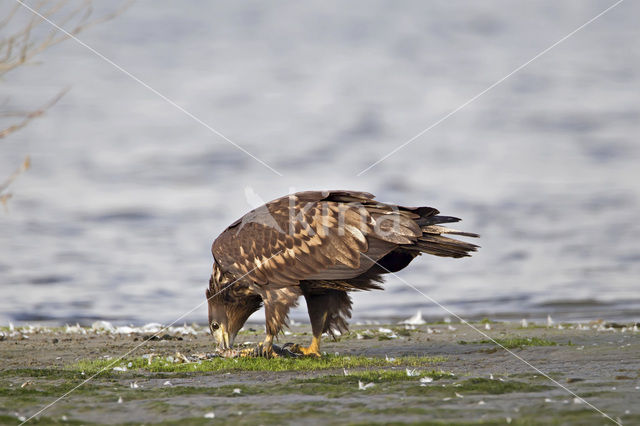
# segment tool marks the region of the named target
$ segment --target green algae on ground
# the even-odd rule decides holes
[[[544,385],[532,384],[516,381],[500,380],[475,377],[461,382],[455,388],[456,392],[463,393],[463,392],[489,394],[500,394],[516,392],[524,392],[528,393],[545,391],[553,388],[552,386]]]
[[[432,394],[451,397],[468,394],[488,395],[486,394],[494,395],[510,393],[535,393],[549,390],[554,388],[552,386],[535,384],[530,384],[522,382],[475,377],[460,382],[448,384],[445,386],[440,386],[410,387],[404,390],[407,395],[427,395]]]
[[[559,343],[552,341],[536,337],[527,337],[513,336],[515,337],[495,338],[492,340],[487,339],[469,342],[465,341],[458,341],[459,344],[497,344],[508,349],[512,349],[530,346],[555,346]]]
[[[373,382],[380,385],[401,385],[395,388],[399,390],[409,382],[418,385],[420,377],[430,377],[435,380],[454,377],[452,373],[441,371],[420,371],[410,370],[409,376],[405,368],[401,370],[380,370],[352,372],[347,375],[336,375],[322,376],[305,379],[291,379],[287,383],[251,385],[235,384],[214,386],[170,385],[165,386],[142,384],[138,387],[132,387],[128,384],[116,383],[105,383],[85,385],[79,392],[105,402],[114,399],[113,394],[121,396],[125,401],[140,400],[157,401],[161,402],[172,398],[202,395],[208,398],[214,397],[237,398],[255,395],[288,395],[292,394],[313,395],[322,395],[328,397],[338,397],[352,392],[359,389],[359,382]],[[29,402],[35,402],[37,397],[49,397],[61,394],[72,388],[74,384],[36,384],[34,388],[14,389],[7,391],[5,396],[16,396],[29,397]],[[368,393],[377,393],[386,392],[390,387],[367,389]],[[161,406],[156,409],[166,409],[168,406]]]
[[[353,383],[358,384],[358,381],[380,383],[385,382],[416,381],[423,377],[429,377],[435,380],[446,378],[455,378],[454,374],[449,372],[432,370],[430,371],[422,371],[412,370],[410,373],[405,370],[368,370],[370,371],[349,372],[343,375],[330,375],[317,377],[306,379],[296,379],[292,382],[299,383],[316,383],[339,384],[344,384]]]
[[[252,395],[269,394],[273,390],[273,386],[253,385],[255,386],[237,385],[205,386],[190,386],[175,385],[173,386],[141,386],[135,389],[130,387],[124,386],[113,388],[118,390],[118,394],[125,400],[142,400],[158,398],[168,399],[181,396],[205,395],[207,397],[228,397],[233,398]]]
[[[165,420],[152,424],[158,426],[207,425],[215,424],[220,425],[274,425],[291,424],[297,418],[295,414],[285,411],[276,412],[272,411],[254,409],[250,414],[237,415],[233,414],[225,418],[219,418],[217,414],[215,419],[199,417],[188,417],[179,419]],[[304,411],[304,418],[298,414],[298,418],[311,419],[315,419],[317,424],[323,424],[322,420],[326,421],[327,417],[336,414],[328,409],[324,410],[311,409]]]
[[[53,424],[74,425],[86,425],[95,424],[92,422],[82,421],[71,419],[64,419],[60,418],[58,419],[50,417],[45,416],[41,417],[36,417],[30,420],[29,419],[29,424],[42,424],[49,425]],[[21,418],[14,416],[4,415],[0,415],[0,424],[4,425],[7,424],[21,424],[27,417]]]
[[[42,398],[56,398],[69,391],[76,388],[80,381],[67,380],[63,381],[57,380],[41,380],[39,381],[26,381],[23,386],[18,385],[8,386],[4,383],[0,383],[0,398],[10,398],[13,406],[15,406],[21,403],[31,403]],[[105,389],[104,385],[92,383],[87,383],[80,388],[75,392],[91,396],[97,396]]]
[[[17,377],[44,378],[67,379],[78,379],[83,378],[81,371],[69,371],[51,368],[19,368],[0,371],[0,377],[9,377],[13,376]]]
[[[552,389],[552,386],[540,385],[534,385],[522,382],[494,380],[482,378],[473,378],[456,383],[449,381],[444,384],[433,384],[421,383],[420,376],[407,376],[406,372],[388,371],[374,371],[344,376],[325,376],[291,381],[289,386],[280,388],[276,393],[281,394],[295,393],[313,395],[321,395],[331,398],[337,398],[357,392],[362,392],[367,394],[419,396],[431,396],[436,398],[451,397],[467,394],[489,394],[493,395],[511,393],[535,393]],[[453,378],[452,373],[440,372],[425,372],[421,377],[429,377],[434,376],[441,379]],[[371,387],[364,388],[359,385],[373,383]]]
[[[392,330],[396,335],[400,336],[407,337],[411,336],[411,332],[415,330],[413,330],[405,328],[393,327]]]
[[[68,367],[68,371],[82,371],[89,375],[102,372],[112,372],[115,367],[126,367],[128,371],[141,370],[151,372],[219,372],[242,371],[311,371],[327,369],[394,366],[420,367],[446,361],[444,357],[428,357],[416,356],[398,357],[393,360],[375,357],[326,355],[321,357],[279,358],[268,359],[247,357],[241,358],[217,358],[190,363],[179,363],[169,362],[165,357],[154,357],[151,362],[146,358],[138,357],[129,359],[115,360],[100,359],[96,360],[83,360]]]
[[[285,386],[281,386],[274,393],[281,394],[300,394],[322,396],[330,398],[337,398],[349,395],[354,395],[354,392],[363,392],[367,394],[396,394],[403,391],[409,387],[419,387],[421,378],[430,376],[433,380],[456,377],[451,373],[442,371],[418,371],[410,370],[411,376],[404,370],[381,370],[349,372],[345,375],[329,375],[303,379],[293,379]]]

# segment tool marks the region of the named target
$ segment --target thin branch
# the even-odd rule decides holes
[[[66,88],[57,95],[51,100],[47,103],[41,107],[33,111],[24,114],[25,118],[20,122],[12,125],[0,131],[0,139],[1,139],[18,130],[26,126],[29,122],[38,117],[42,115],[50,108],[58,102],[71,88]]]
[[[70,0],[40,0],[30,6],[42,16],[32,14],[21,27],[8,35],[0,35],[0,78],[8,72],[28,63],[37,55],[49,48],[69,38],[69,36],[47,26],[39,26],[47,19],[53,19],[61,26],[70,26],[69,34],[75,35],[94,25],[113,19],[126,11],[132,4],[133,0],[126,1],[113,12],[92,19],[93,11],[92,0],[85,0],[77,6],[69,7]],[[0,111],[0,117],[19,117],[23,120],[0,130],[0,139],[4,138],[13,133],[23,128],[33,120],[41,116],[54,105],[68,92],[69,88],[62,91],[43,106],[33,111]],[[5,206],[12,195],[7,189],[16,179],[30,167],[30,157],[26,156],[22,163],[5,181],[0,183],[0,203]],[[0,20],[0,30],[10,30],[12,22],[20,16],[19,11],[23,6],[16,3]]]
[[[9,36],[0,39],[0,76],[28,62],[35,56],[47,49],[69,38],[67,34],[61,34],[54,28],[38,40],[34,40],[33,30],[43,23],[43,18],[34,15],[22,29]],[[60,26],[71,25],[70,34],[75,35],[93,26],[113,19],[123,13],[133,4],[133,0],[126,1],[114,11],[91,19],[93,12],[92,0],[84,0],[81,5],[60,16],[56,20]],[[55,3],[46,0],[33,7],[45,17],[50,19],[56,14],[60,14],[68,4],[69,0],[61,0]],[[11,19],[15,17],[16,11],[12,9],[8,16],[0,23],[0,27],[8,25]]]
[[[16,4],[11,10],[5,17],[5,18],[0,21],[0,29],[1,29],[7,25],[11,20],[18,10],[19,10],[20,6],[19,4]]]
[[[10,184],[20,175],[30,168],[31,164],[30,157],[27,155],[20,166],[2,183],[0,185],[0,201],[6,209],[8,200],[12,197],[12,193],[6,191]]]

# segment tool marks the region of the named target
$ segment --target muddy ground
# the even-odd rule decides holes
[[[29,421],[35,424],[351,424],[391,423],[446,424],[640,424],[640,333],[634,324],[568,324],[551,326],[514,323],[473,323],[474,326],[511,349],[511,354],[465,324],[381,325],[358,325],[336,341],[325,339],[322,349],[327,353],[328,364],[306,364],[296,359],[275,372],[268,365],[254,372],[251,364],[226,360],[220,371],[200,371],[202,364],[184,365],[176,353],[188,355],[213,351],[212,339],[201,329],[192,334],[160,333],[159,338],[143,343],[152,333],[136,332],[120,334],[103,330],[68,328],[24,330],[3,328],[0,334],[0,424],[19,424],[78,385],[112,360],[103,373],[88,381]],[[305,343],[310,339],[308,326],[298,325],[279,341]],[[139,365],[147,354],[156,354],[164,371],[154,372]],[[256,343],[264,337],[260,332],[248,328],[236,339],[241,343]],[[196,371],[174,371],[174,365],[184,368]],[[555,383],[531,366],[549,375]],[[130,351],[123,361],[117,358]],[[215,366],[215,358],[207,367]]]

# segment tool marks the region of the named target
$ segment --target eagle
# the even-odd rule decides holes
[[[398,272],[423,253],[439,256],[457,258],[468,256],[480,246],[446,236],[478,237],[477,234],[450,229],[442,224],[461,221],[456,217],[440,215],[437,209],[430,207],[408,207],[376,201],[371,193],[345,190],[299,192],[279,198],[251,211],[225,229],[212,243],[213,268],[206,294],[208,305],[209,328],[221,351],[231,349],[237,334],[252,313],[264,305],[266,321],[266,338],[255,350],[254,354],[267,357],[277,356],[282,349],[273,344],[273,340],[287,324],[289,309],[296,306],[300,295],[305,298],[312,330],[312,339],[309,346],[286,344],[288,351],[299,355],[320,356],[320,342],[323,332],[332,335],[348,331],[348,320],[351,316],[352,301],[348,292],[380,289],[385,274]]]

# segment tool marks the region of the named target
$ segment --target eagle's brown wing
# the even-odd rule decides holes
[[[277,199],[249,213],[226,229],[214,242],[212,248],[213,256],[223,269],[238,277],[244,276],[261,285],[284,286],[296,285],[301,280],[346,278],[356,276],[370,268],[375,262],[400,244],[411,243],[423,233],[413,219],[421,217],[407,210],[399,212],[384,204],[374,201],[371,194],[361,192],[339,191],[314,192],[310,191],[295,194]],[[401,215],[401,220],[393,222],[394,229],[388,230],[385,223],[376,224],[385,214]]]

